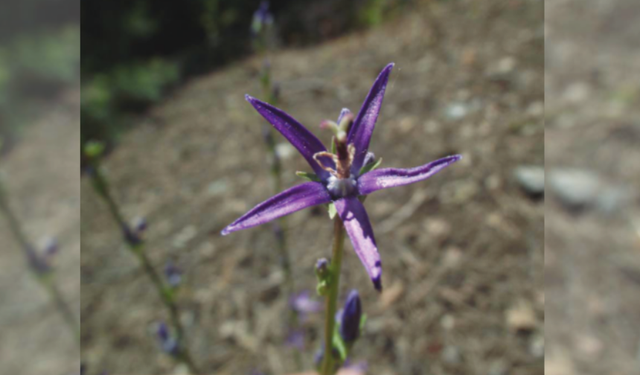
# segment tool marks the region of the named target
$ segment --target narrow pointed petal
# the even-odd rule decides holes
[[[362,106],[348,134],[348,144],[354,143],[356,149],[356,153],[353,164],[352,171],[356,172],[360,170],[367,153],[370,141],[375,125],[381,107],[390,73],[395,63],[390,63],[381,72],[375,81]]]
[[[410,184],[427,179],[453,163],[461,159],[461,155],[453,155],[429,163],[422,166],[409,169],[404,169],[386,168],[374,170],[359,177],[358,182],[358,187],[360,195],[367,195],[378,190]]]
[[[233,232],[257,226],[308,207],[330,202],[331,198],[325,187],[321,183],[315,182],[307,182],[288,189],[278,194],[259,204],[224,229],[220,234],[225,235]]]
[[[351,197],[338,200],[334,202],[337,211],[351,240],[354,250],[365,267],[375,287],[379,292],[382,289],[381,280],[381,265],[380,258],[371,225],[368,216],[364,207],[357,197]]]
[[[325,147],[317,137],[296,120],[282,110],[263,102],[248,95],[244,96],[248,102],[292,144],[307,161],[316,174],[323,179],[328,177],[328,172],[322,169],[313,158],[313,154],[326,151]]]

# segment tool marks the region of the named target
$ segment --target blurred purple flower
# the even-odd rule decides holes
[[[164,270],[164,274],[168,284],[173,288],[177,288],[180,284],[182,280],[182,273],[180,269],[170,260],[168,260],[165,265]]]
[[[354,288],[349,294],[345,302],[344,308],[339,315],[340,326],[339,329],[340,335],[345,343],[348,344],[352,343],[358,338],[360,331],[360,323],[362,315],[362,310],[360,298],[358,292]]]
[[[47,237],[44,243],[43,250],[43,252],[45,256],[51,256],[56,255],[59,249],[58,246],[58,243],[56,239],[52,237]]]
[[[317,312],[322,310],[322,303],[311,298],[311,294],[307,289],[301,292],[292,296],[289,301],[290,306],[298,315],[300,320],[305,321],[308,314]]]
[[[147,229],[148,225],[147,221],[145,217],[136,217],[133,222],[133,229],[135,232],[139,234],[143,233]]]
[[[178,345],[177,341],[169,332],[168,328],[164,322],[160,322],[157,327],[156,333],[160,342],[161,347],[164,352],[173,355],[178,355]]]
[[[262,1],[258,9],[254,12],[251,27],[251,31],[254,36],[260,33],[265,26],[273,24],[273,17],[269,10],[269,1]]]
[[[295,348],[301,351],[305,350],[305,339],[304,332],[301,330],[292,330],[288,335],[285,341],[285,345],[289,347]]]
[[[372,164],[364,164],[372,157],[367,158],[369,145],[376,121],[380,110],[389,76],[394,64],[385,67],[375,81],[358,114],[352,123],[353,116],[348,109],[343,109],[336,124],[330,125],[336,132],[334,139],[336,147],[336,154],[329,153],[323,144],[301,124],[282,110],[247,95],[246,100],[297,149],[307,161],[316,174],[309,177],[313,180],[288,189],[259,204],[224,229],[222,235],[257,226],[308,207],[333,202],[350,238],[356,253],[365,267],[376,289],[381,291],[381,262],[371,225],[366,211],[359,197],[367,195],[382,189],[410,184],[427,179],[454,162],[460,160],[460,155],[449,156],[415,168],[407,169],[384,168],[370,171]]]

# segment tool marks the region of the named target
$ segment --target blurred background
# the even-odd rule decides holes
[[[384,159],[382,167],[413,167],[449,154],[462,153],[463,160],[425,182],[374,194],[365,201],[382,256],[385,292],[376,293],[349,244],[343,264],[342,297],[350,288],[359,288],[368,318],[364,334],[353,350],[353,361],[366,360],[373,374],[540,374],[543,370],[544,340],[543,328],[544,100],[544,3],[536,0],[448,1],[404,0],[272,2],[273,27],[267,50],[257,54],[250,26],[259,1],[84,1],[82,9],[82,140],[105,140],[109,151],[102,167],[127,221],[143,216],[149,224],[143,236],[151,262],[160,270],[169,259],[184,272],[178,300],[192,355],[204,372],[220,374],[283,374],[295,372],[294,349],[283,345],[289,331],[285,318],[290,296],[285,293],[276,242],[269,225],[222,237],[219,230],[273,193],[262,132],[264,121],[244,99],[245,93],[266,100],[259,80],[267,58],[280,106],[329,144],[330,135],[317,127],[322,120],[336,118],[343,106],[357,112],[377,74],[388,62],[395,62],[371,150]],[[121,231],[87,178],[81,180],[82,294],[82,356],[91,374],[105,370],[115,374],[166,374],[182,371],[159,347],[153,324],[168,319],[153,288],[122,241]],[[315,260],[330,253],[332,224],[323,208],[292,214],[286,227],[297,291],[315,289]],[[293,172],[308,169],[301,157],[277,134],[285,188],[300,182]],[[321,343],[322,313],[315,313],[304,324],[304,369],[313,368],[313,354]]]
[[[75,374],[79,372],[79,323],[80,271],[80,202],[79,177],[80,159],[77,151],[80,140],[80,46],[79,1],[59,0],[0,1],[0,241],[2,248],[0,265],[0,374]]]
[[[545,143],[547,187],[553,199],[548,199],[545,211],[545,277],[546,309],[545,322],[547,345],[545,373],[551,375],[594,374],[640,374],[640,311],[637,298],[640,278],[640,211],[638,189],[640,185],[640,69],[638,65],[640,40],[640,3],[632,0],[600,1],[594,0],[582,1],[570,0],[546,2],[546,81],[545,85],[546,115]]]

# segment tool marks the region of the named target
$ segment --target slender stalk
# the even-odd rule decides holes
[[[174,298],[174,294],[172,289],[168,287],[151,263],[144,249],[144,244],[133,236],[125,236],[125,241],[130,251],[135,255],[146,274],[154,286],[162,302],[165,306],[169,314],[171,323],[175,331],[179,349],[176,359],[185,364],[191,374],[196,374],[199,372],[186,345],[185,332],[184,328],[179,318],[179,310]],[[106,203],[113,218],[122,230],[129,231],[129,225],[126,223],[109,191],[106,180],[99,170],[96,165],[92,175],[94,186],[96,190]]]
[[[7,220],[11,231],[19,243],[24,253],[29,264],[29,269],[34,277],[48,293],[58,311],[74,336],[74,340],[80,348],[80,329],[75,317],[71,309],[62,296],[54,280],[50,270],[41,272],[35,269],[32,263],[34,259],[33,249],[31,248],[27,239],[17,218],[9,206],[1,186],[0,188],[0,208]]]
[[[329,288],[326,298],[325,331],[324,354],[321,369],[321,375],[334,375],[333,347],[333,335],[335,327],[335,318],[339,288],[340,274],[344,244],[345,233],[344,226],[340,218],[337,215],[334,220],[334,236],[331,265],[330,268],[330,279]]]

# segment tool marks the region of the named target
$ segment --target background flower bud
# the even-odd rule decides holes
[[[344,342],[348,344],[353,342],[358,338],[360,329],[360,324],[362,313],[361,301],[357,290],[352,290],[348,296],[342,313],[340,317],[340,327],[339,332]]]

